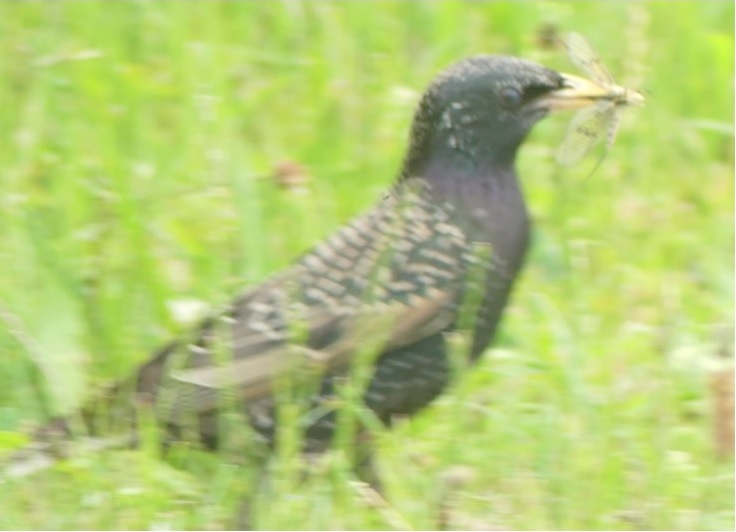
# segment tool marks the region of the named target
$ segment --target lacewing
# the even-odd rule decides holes
[[[581,35],[571,32],[567,37],[565,44],[571,62],[599,85],[608,91],[608,95],[593,105],[582,109],[574,116],[568,127],[566,135],[557,151],[557,160],[560,164],[568,166],[577,162],[595,146],[605,136],[605,148],[594,170],[598,167],[612,146],[620,123],[620,112],[624,107],[642,105],[645,97],[637,91],[616,85],[614,79],[598,55]]]

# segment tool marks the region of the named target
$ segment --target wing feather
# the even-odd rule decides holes
[[[225,393],[247,401],[263,397],[272,391],[275,378],[292,367],[304,364],[322,371],[333,371],[347,366],[359,350],[372,345],[378,353],[413,343],[447,329],[454,321],[468,263],[472,261],[464,232],[450,221],[450,212],[430,201],[426,187],[413,184],[395,190],[377,209],[358,219],[304,256],[296,265],[243,296],[219,325],[213,323],[183,355],[184,361],[170,368],[165,384],[169,413],[173,416],[183,412],[205,412],[217,407]],[[217,361],[217,351],[225,351],[225,360]],[[198,351],[197,363],[193,363],[192,351]],[[202,362],[202,352],[210,356],[206,364]]]

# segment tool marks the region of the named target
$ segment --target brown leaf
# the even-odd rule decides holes
[[[711,374],[709,382],[712,397],[713,429],[713,435],[716,452],[720,458],[726,459],[734,455],[734,366],[729,364],[724,368],[720,368]]]
[[[275,182],[279,187],[292,190],[299,189],[304,189],[311,179],[307,172],[302,166],[295,162],[287,160],[276,162],[272,175]]]

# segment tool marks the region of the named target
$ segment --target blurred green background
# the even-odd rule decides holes
[[[350,487],[338,455],[323,465],[325,474],[296,485],[277,484],[273,497],[259,506],[258,525],[273,528],[435,528],[441,513],[449,527],[472,529],[733,529],[733,461],[727,447],[728,397],[733,397],[732,360],[734,306],[734,7],[732,2],[67,2],[0,2],[0,392],[0,458],[24,441],[21,432],[32,421],[72,409],[99,383],[124,374],[188,324],[194,311],[215,307],[284,264],[370,204],[392,180],[400,164],[414,105],[425,86],[439,70],[462,57],[483,52],[517,55],[575,74],[556,38],[568,30],[584,34],[622,85],[642,90],[648,97],[644,109],[627,112],[615,146],[599,170],[587,180],[595,155],[570,169],[557,167],[553,157],[570,117],[557,115],[538,125],[517,161],[535,223],[534,246],[496,345],[477,367],[431,409],[379,439],[388,502],[368,505]],[[174,465],[145,450],[112,452],[70,460],[34,478],[0,484],[0,528],[218,528],[226,525],[248,472],[217,457]],[[297,164],[306,182],[301,192],[276,184],[287,162]]]

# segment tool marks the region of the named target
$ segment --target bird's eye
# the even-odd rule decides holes
[[[506,87],[501,90],[500,95],[500,101],[501,105],[507,108],[512,108],[518,106],[522,101],[522,96],[521,92],[516,89],[512,87]]]

